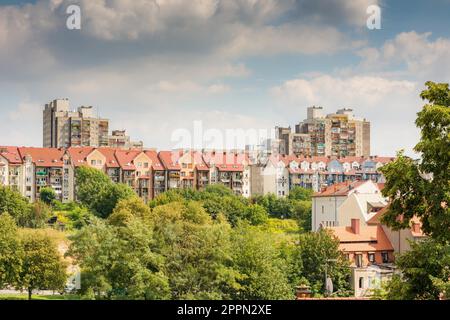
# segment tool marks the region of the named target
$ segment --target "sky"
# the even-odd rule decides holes
[[[69,98],[72,109],[85,105],[92,105],[102,117],[110,119],[110,129],[126,129],[133,140],[142,140],[147,148],[169,149],[179,146],[180,136],[197,132],[206,147],[216,146],[209,140],[214,133],[226,136],[227,130],[261,130],[281,126],[294,126],[306,117],[306,108],[313,105],[322,106],[327,114],[344,107],[352,108],[356,116],[371,120],[371,149],[373,155],[395,155],[396,151],[404,148],[409,155],[420,136],[414,124],[417,113],[424,104],[419,95],[426,81],[450,82],[450,0],[413,1],[361,0],[352,1],[304,0],[58,0],[13,1],[0,0],[0,145],[42,146],[42,110],[45,103],[57,98]],[[77,3],[81,10],[81,30],[70,30],[66,28],[67,6]],[[366,11],[371,4],[381,7],[381,29],[370,30],[366,24],[369,15]]]

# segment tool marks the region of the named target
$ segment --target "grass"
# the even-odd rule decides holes
[[[72,295],[66,294],[68,295],[32,295],[32,300],[78,300],[81,298],[77,295]],[[26,294],[0,294],[0,300],[28,300],[28,295]]]

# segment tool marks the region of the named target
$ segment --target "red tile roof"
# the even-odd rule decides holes
[[[115,154],[117,150],[118,149],[106,147],[101,147],[96,149],[105,156],[106,160],[106,167],[109,168],[119,168],[120,166],[117,159]]]
[[[133,160],[143,151],[137,150],[116,150],[115,155],[116,158],[122,170],[136,170],[136,168],[133,162]]]
[[[244,170],[244,165],[249,162],[248,155],[244,153],[222,152],[208,152],[203,154],[203,158],[206,164],[211,167],[214,166],[220,171],[240,172]]]
[[[5,146],[1,146],[0,149],[0,155],[4,157],[9,163],[10,164],[21,164],[22,162],[21,155],[20,157],[19,151],[17,147]]]
[[[143,152],[151,159],[152,163],[152,169],[155,170],[164,170],[164,168],[159,158],[158,157],[158,153],[154,150],[147,150]]]
[[[18,149],[22,159],[27,155],[31,156],[33,163],[38,167],[63,167],[63,160],[62,158],[65,152],[63,149],[51,148],[45,148],[23,147],[19,147]]]
[[[381,225],[365,226],[361,225],[359,233],[355,234],[351,227],[333,227],[329,228],[340,241],[339,249],[345,252],[359,252],[382,251],[393,251],[394,249],[391,243],[385,233]]]
[[[368,181],[345,181],[347,182],[338,183],[327,187],[327,188],[320,192],[315,193],[313,196],[314,197],[338,196],[346,196],[353,190],[363,184],[367,182]]]
[[[71,147],[66,150],[69,154],[75,167],[78,167],[86,164],[86,157],[96,148],[92,147]]]
[[[173,170],[171,171],[180,170],[180,167],[181,168],[178,162],[179,158],[181,157],[182,153],[181,151],[161,151],[157,154],[162,164],[166,170]]]

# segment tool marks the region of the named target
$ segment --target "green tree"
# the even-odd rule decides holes
[[[427,89],[421,93],[421,97],[428,102],[418,114],[416,124],[421,131],[421,139],[415,147],[415,151],[421,154],[421,161],[414,161],[400,154],[395,161],[386,165],[381,169],[386,178],[386,182],[383,195],[389,197],[391,201],[388,212],[383,217],[382,221],[396,229],[409,227],[410,220],[415,216],[421,217],[423,231],[438,240],[448,242],[450,238],[450,155],[450,92],[448,84],[438,84],[431,82],[426,82]]]
[[[129,186],[122,184],[116,184],[111,181],[108,176],[99,170],[82,166],[84,167],[77,168],[76,172],[77,194],[77,198],[80,203],[91,209],[98,217],[106,218],[110,215],[118,202],[122,199],[130,198],[136,196],[133,190]]]
[[[294,293],[287,276],[288,267],[285,260],[282,258],[280,250],[275,246],[270,234],[262,232],[254,228],[241,225],[233,231],[233,249],[232,253],[233,259],[233,267],[238,273],[237,281],[239,285],[232,292],[231,299],[244,300],[266,300],[293,299]]]
[[[26,211],[26,214],[22,215],[19,219],[19,223],[21,227],[36,228],[40,228],[44,227],[52,215],[51,208],[45,203],[39,200],[34,203],[30,205],[30,209]]]
[[[245,208],[245,219],[251,223],[253,225],[257,225],[264,224],[268,219],[268,214],[265,208],[257,204],[253,204],[248,206]]]
[[[30,205],[27,199],[18,192],[8,187],[0,186],[0,214],[5,213],[9,213],[15,220],[18,225],[22,225],[22,224],[26,219],[23,217],[27,217],[30,209]]]
[[[320,294],[325,293],[325,272],[332,279],[335,291],[340,291],[342,295],[347,295],[349,290],[350,268],[349,263],[342,253],[339,249],[339,240],[333,236],[329,230],[319,230],[321,231],[307,233],[300,235],[298,258],[300,274],[299,276],[307,279],[312,288],[315,293]]]
[[[16,288],[20,290],[27,290],[29,299],[31,299],[32,292],[37,289],[46,290],[62,290],[66,283],[67,278],[66,265],[58,251],[56,245],[48,236],[38,233],[25,234],[21,240],[22,246],[22,263],[18,281],[16,283]]]
[[[71,237],[72,241],[68,255],[73,257],[79,264],[82,270],[82,293],[94,292],[96,297],[112,299],[116,298],[125,299],[164,299],[168,297],[168,283],[163,271],[163,261],[162,256],[155,252],[152,231],[148,224],[144,223],[138,218],[129,219],[126,225],[118,226],[108,224],[98,219],[94,219],[93,223],[84,227]]]
[[[450,271],[450,246],[441,243],[430,238],[418,243],[411,243],[412,249],[398,257],[395,264],[402,270],[401,278],[395,279],[389,286],[389,290],[387,295],[387,299],[406,299],[410,300],[417,299],[438,299],[449,283]]]
[[[147,219],[151,216],[151,211],[150,207],[145,204],[139,197],[133,197],[128,199],[123,199],[119,201],[114,209],[112,214],[109,216],[108,221],[112,224],[118,226],[122,226],[126,225],[135,218],[138,217],[143,219]]]
[[[386,182],[383,195],[390,198],[390,204],[388,210],[382,217],[382,222],[396,230],[410,227],[410,221],[415,216],[419,217],[422,223],[422,230],[431,237],[431,240],[412,245],[412,250],[397,259],[397,263],[404,276],[395,278],[390,284],[388,296],[406,299],[437,299],[449,282],[448,273],[448,268],[450,241],[450,127],[450,92],[448,84],[427,82],[425,90],[420,95],[422,99],[428,102],[417,115],[416,124],[421,131],[421,138],[415,149],[421,156],[421,160],[413,160],[400,153],[395,161],[384,166],[381,170],[386,178]]]
[[[21,268],[21,247],[17,232],[17,228],[13,218],[8,214],[2,214],[0,217],[0,288],[3,288],[7,285],[15,284],[17,282]]]
[[[300,187],[293,187],[289,192],[289,196],[287,197],[291,200],[299,200],[303,201],[308,200],[310,201],[313,194],[313,190],[311,189],[304,188]]]
[[[56,193],[52,187],[42,187],[39,192],[40,196],[39,196],[41,201],[48,205],[51,205],[56,198]]]
[[[155,240],[159,247],[159,251],[165,258],[166,264],[165,268],[168,276],[173,299],[227,299],[229,289],[237,285],[236,280],[237,273],[231,268],[230,243],[230,227],[221,214],[214,221],[199,202],[190,202],[186,203],[174,202],[163,206],[156,207],[152,213],[155,236]]]

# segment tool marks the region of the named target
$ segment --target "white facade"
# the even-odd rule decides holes
[[[355,194],[357,198],[367,197],[373,201],[382,200],[380,192],[376,184],[369,180],[353,188],[351,183],[348,187],[346,194],[321,196],[319,195],[312,198],[312,231],[316,231],[321,228],[350,225],[349,224],[351,217],[356,218],[358,216],[364,211],[363,205],[356,200],[353,196],[351,200],[347,201],[351,195]],[[346,203],[344,207],[340,208]]]

